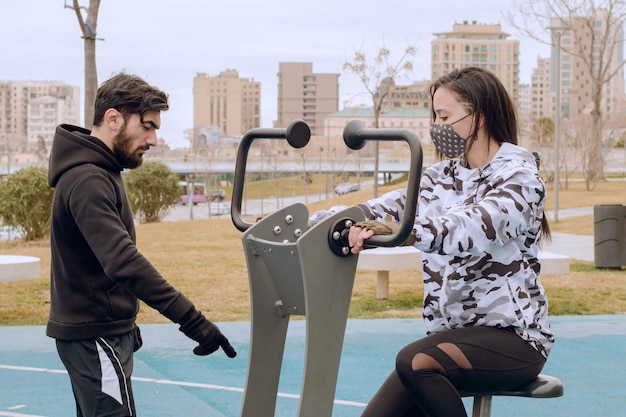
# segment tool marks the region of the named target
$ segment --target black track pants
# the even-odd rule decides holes
[[[125,417],[136,416],[131,384],[131,376],[133,368],[133,352],[137,349],[138,335],[134,331],[117,336],[102,337],[95,339],[72,341],[56,340],[57,351],[69,375],[74,396],[76,401],[77,417]]]

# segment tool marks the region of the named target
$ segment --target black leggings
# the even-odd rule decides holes
[[[466,417],[467,413],[461,399],[461,392],[485,392],[515,388],[531,381],[539,374],[546,360],[540,353],[511,330],[492,327],[471,327],[450,330],[430,335],[406,346],[398,353],[396,361],[396,371],[391,373],[364,410],[362,417]]]

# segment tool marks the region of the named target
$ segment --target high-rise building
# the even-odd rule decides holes
[[[434,80],[456,68],[461,68],[471,66],[477,66],[491,71],[499,78],[515,102],[519,104],[519,41],[507,39],[510,35],[502,31],[500,24],[479,24],[474,21],[470,23],[465,21],[461,23],[454,23],[452,31],[447,32],[433,33],[436,38],[431,43],[431,78]]]
[[[561,50],[557,50],[556,41],[551,48],[551,112],[546,116],[554,117],[556,110],[556,94],[557,75],[560,75],[561,93],[561,116],[566,119],[573,119],[580,115],[589,113],[593,107],[594,86],[591,81],[590,62],[595,72],[601,69],[607,74],[615,74],[610,80],[602,85],[602,100],[601,109],[604,120],[623,117],[624,111],[624,76],[623,25],[608,25],[608,10],[596,10],[595,22],[590,22],[590,17],[586,16],[571,18],[555,18],[552,22],[553,31],[560,31]],[[560,52],[560,68],[557,68],[557,59]],[[601,45],[606,36],[610,37],[605,45]],[[589,29],[593,25],[593,34]],[[609,47],[615,45],[614,49]]]
[[[278,96],[277,119],[274,123],[274,127],[286,127],[292,120],[299,119],[303,120],[309,124],[312,135],[322,135],[324,130],[324,120],[327,115],[338,110],[339,94],[338,73],[313,73],[313,63],[287,62],[280,62],[278,76]]]
[[[261,101],[261,84],[253,79],[240,78],[237,70],[226,70],[221,72],[216,76],[210,76],[205,73],[197,73],[193,84],[194,116],[193,123],[194,129],[193,148],[208,146],[213,135],[222,136],[238,136],[253,128],[260,127]]]
[[[54,128],[40,129],[40,122],[44,123],[43,118],[46,118],[45,125],[53,118],[55,123],[66,123],[80,125],[80,88],[57,81],[0,81],[0,149],[12,151],[20,151],[33,150],[33,146],[37,146],[40,139],[34,143],[29,140],[29,130],[37,130],[36,137],[41,137],[45,143],[50,143],[54,132]],[[30,113],[35,108],[44,113],[36,113],[37,117],[32,119]],[[45,97],[44,104],[40,99]],[[55,103],[50,107],[51,102]]]
[[[552,117],[552,103],[550,90],[551,68],[550,59],[538,57],[536,66],[532,71],[530,87],[530,103],[529,114],[530,124],[542,117]]]
[[[27,121],[27,149],[31,151],[35,151],[42,157],[48,154],[57,125],[64,123],[66,99],[49,96],[43,96],[37,98],[31,99],[28,105]]]

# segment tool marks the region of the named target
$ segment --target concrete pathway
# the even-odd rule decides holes
[[[583,260],[585,261],[594,262],[594,237],[586,235],[578,235],[552,232],[552,242],[543,247],[542,250],[568,256],[573,259]],[[593,215],[593,207],[584,207],[580,208],[558,210],[559,219],[589,215]],[[546,211],[549,220],[554,219],[554,211]]]

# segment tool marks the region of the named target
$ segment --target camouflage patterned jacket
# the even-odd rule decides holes
[[[459,327],[476,326],[493,326],[513,328],[518,334],[546,357],[555,341],[549,325],[547,298],[539,278],[538,243],[545,199],[545,185],[540,175],[533,154],[520,147],[505,142],[490,163],[479,169],[468,169],[462,166],[459,160],[449,160],[438,163],[425,170],[421,180],[417,214],[413,231],[417,238],[415,245],[422,253],[424,288],[423,314],[429,334]],[[397,222],[402,219],[406,196],[405,190],[396,190],[361,205],[368,219],[383,220],[388,217]]]

